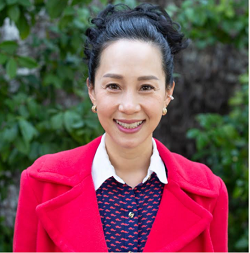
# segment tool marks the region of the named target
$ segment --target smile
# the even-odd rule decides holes
[[[143,123],[143,119],[142,121],[139,121],[131,123],[126,123],[116,120],[115,121],[116,123],[123,127],[127,129],[133,129],[137,127]]]

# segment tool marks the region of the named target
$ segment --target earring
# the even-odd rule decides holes
[[[93,105],[92,108],[91,108],[93,113],[97,113],[97,106],[95,105]]]
[[[162,110],[162,114],[163,116],[167,114],[167,108],[163,108]]]
[[[168,95],[168,97],[172,100],[174,100],[174,97],[172,95]]]

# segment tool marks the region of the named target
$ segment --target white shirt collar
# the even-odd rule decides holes
[[[92,170],[91,172],[95,188],[96,191],[103,183],[105,181],[110,177],[112,176],[119,182],[123,184],[125,184],[125,182],[117,175],[116,174],[115,170],[110,161],[105,147],[105,134],[101,137],[101,141],[97,149],[93,162],[92,166]],[[144,183],[150,176],[153,172],[155,172],[158,178],[162,183],[167,184],[168,182],[167,180],[165,167],[163,162],[161,158],[160,157],[156,144],[153,138],[152,137],[153,149],[153,153],[150,160],[150,165],[148,169],[148,172],[146,176],[143,180],[142,183]]]

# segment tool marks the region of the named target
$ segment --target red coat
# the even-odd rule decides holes
[[[97,199],[91,174],[91,166],[95,153],[100,141],[100,137],[86,145],[75,149],[41,157],[30,167],[22,173],[20,193],[15,227],[13,251],[74,251],[103,252],[107,251],[101,220],[98,209]],[[172,153],[162,144],[156,140],[159,153],[168,170],[168,184],[165,185],[159,209],[146,243],[144,250],[146,252],[158,251],[173,252],[179,251],[190,252],[214,252],[227,251],[227,235],[228,201],[226,188],[222,180],[216,176],[204,165],[190,161],[179,155]]]

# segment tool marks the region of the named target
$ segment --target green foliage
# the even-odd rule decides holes
[[[88,143],[103,132],[96,115],[91,112],[91,104],[85,86],[87,74],[87,67],[83,60],[83,53],[84,33],[89,23],[88,18],[91,13],[99,10],[91,10],[86,1],[63,1],[55,0],[51,1],[7,0],[0,3],[0,26],[7,16],[16,24],[22,39],[26,39],[25,44],[28,49],[26,56],[21,53],[19,41],[0,41],[0,81],[1,85],[0,94],[0,183],[1,187],[0,196],[0,202],[7,197],[7,186],[12,183],[12,177],[32,164],[35,159],[45,154],[73,148]],[[4,226],[4,221],[1,217],[0,226],[0,251],[11,251],[13,229]],[[43,24],[44,30],[40,31],[36,27]],[[46,13],[39,17],[39,24],[36,23],[40,12]],[[70,97],[70,104],[66,101]]]
[[[0,240],[0,252],[11,252],[12,250],[12,240],[13,232],[11,228],[4,226],[4,218],[0,216],[0,230],[2,234],[1,233]]]
[[[230,114],[222,116],[217,114],[201,114],[196,117],[201,127],[200,129],[190,129],[186,135],[190,138],[194,138],[196,142],[197,152],[192,159],[199,160],[206,163],[212,169],[214,173],[222,178],[227,186],[229,197],[229,251],[248,251],[248,164],[248,75],[243,75],[240,77],[241,87],[229,101],[231,108]]]
[[[217,44],[219,42],[223,44],[231,44],[240,49],[248,49],[248,0],[218,0],[220,1],[212,0],[184,0],[179,8],[174,4],[168,5],[167,10],[171,16],[174,16],[181,25],[184,33],[187,37],[192,39],[196,46],[201,49]]]

